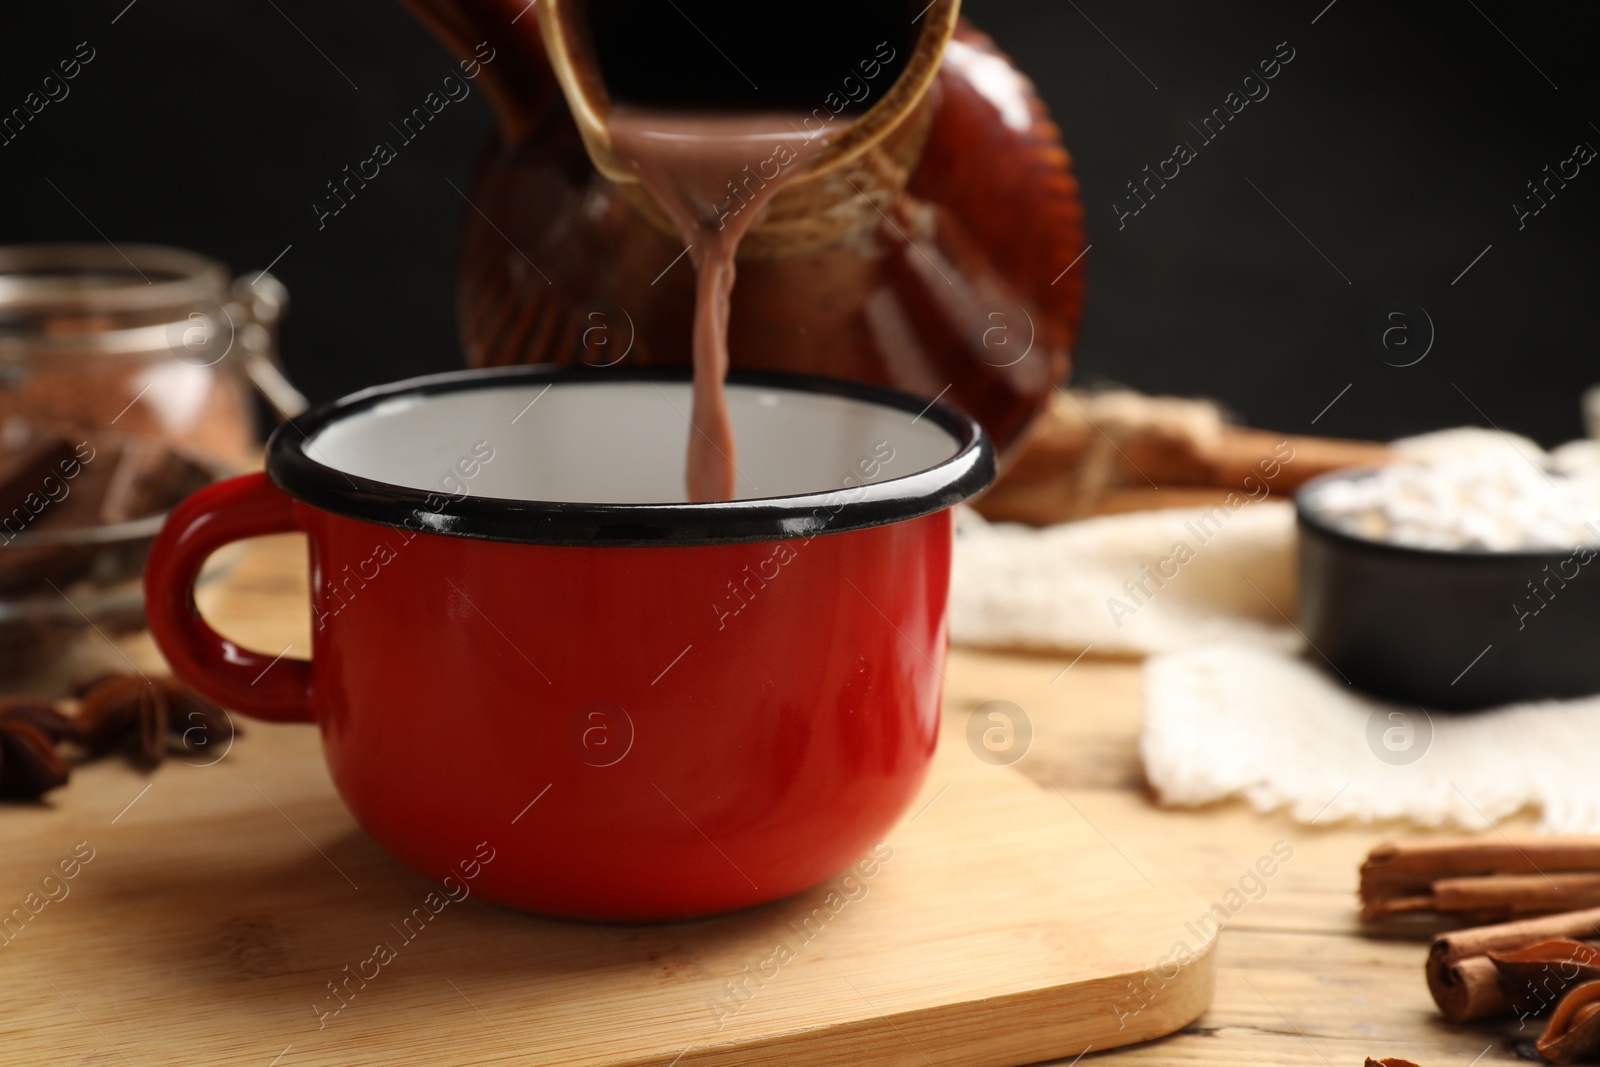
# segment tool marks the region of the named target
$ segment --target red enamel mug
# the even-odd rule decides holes
[[[145,574],[149,628],[176,675],[210,700],[253,717],[318,725],[333,783],[361,826],[387,851],[425,876],[440,881],[486,841],[496,850],[475,881],[476,893],[510,907],[587,920],[652,921],[714,914],[783,897],[825,880],[858,860],[905,811],[926,773],[939,723],[954,506],[993,479],[992,447],[972,419],[943,405],[878,387],[790,375],[735,371],[728,383],[741,495],[730,502],[685,503],[683,469],[691,386],[683,369],[522,367],[432,376],[360,392],[280,426],[268,444],[266,470],[205,488],[174,510],[153,546]],[[311,573],[312,658],[279,660],[235,645],[210,628],[194,607],[193,584],[208,555],[234,540],[292,531],[306,535]]]

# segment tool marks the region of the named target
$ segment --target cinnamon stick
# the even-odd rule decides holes
[[[1504,910],[1509,918],[1525,915],[1571,911],[1600,906],[1600,873],[1557,873],[1544,874],[1484,876],[1444,879],[1435,882],[1433,888],[1435,910],[1447,912],[1483,912]]]
[[[1449,963],[1436,963],[1432,949],[1426,966],[1430,992],[1444,1017],[1454,1022],[1505,1015],[1512,1012],[1511,998],[1498,970],[1486,955],[1466,956]]]
[[[1514,840],[1498,837],[1426,839],[1380,845],[1370,853],[1361,870],[1360,889],[1364,918],[1418,910],[1503,911],[1509,914],[1539,910],[1561,910],[1600,905],[1600,836],[1554,836]],[[1447,890],[1459,894],[1459,904],[1438,909],[1423,901],[1437,896],[1437,882],[1452,881]],[[1542,889],[1531,882],[1494,884],[1454,881],[1498,875],[1538,876]],[[1557,878],[1562,874],[1587,874],[1595,876],[1592,881]]]
[[[1362,910],[1363,920],[1422,911],[1469,916],[1481,922],[1496,922],[1524,916],[1600,907],[1600,873],[1552,873],[1524,875],[1509,874],[1443,878],[1434,881],[1427,891],[1413,895],[1382,897],[1365,901]]]
[[[1027,440],[999,482],[974,505],[989,520],[1045,525],[1131,509],[1142,500],[1147,506],[1212,506],[1234,492],[1258,497],[1264,487],[1283,499],[1313,476],[1337,469],[1390,463],[1396,455],[1386,444],[1290,435],[1226,425],[1219,410],[1208,401],[1146,396],[1128,391],[1092,392],[1057,393],[1032,427]],[[1137,499],[1121,499],[1131,486]],[[1159,498],[1153,505],[1144,494]]]
[[[1457,1022],[1511,1012],[1513,995],[1488,953],[1504,953],[1555,938],[1594,940],[1600,937],[1600,907],[1455,931],[1434,939],[1425,967],[1429,988],[1444,1017]]]
[[[1403,883],[1456,875],[1499,873],[1528,873],[1583,870],[1600,871],[1600,835],[1540,836],[1520,840],[1496,837],[1427,838],[1382,844],[1371,851],[1362,870],[1364,880]]]

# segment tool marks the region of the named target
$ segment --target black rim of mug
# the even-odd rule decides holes
[[[592,368],[580,366],[530,365],[441,373],[367,389],[317,407],[277,427],[267,444],[267,475],[285,493],[313,507],[341,516],[419,532],[521,544],[630,547],[711,545],[801,539],[891,524],[943,511],[985,489],[996,475],[992,443],[973,418],[944,404],[885,387],[814,376],[747,370],[730,370],[728,384],[842,397],[903,411],[914,421],[928,419],[956,441],[954,453],[940,463],[909,475],[816,493],[706,503],[612,504],[517,500],[475,496],[442,498],[440,494],[351,475],[317,460],[306,448],[324,427],[389,400],[514,385],[611,382],[687,382],[693,373],[689,367]]]

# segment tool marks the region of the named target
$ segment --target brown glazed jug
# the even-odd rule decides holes
[[[1032,86],[987,39],[958,17],[959,0],[816,0],[800,5],[753,4],[746,0],[404,0],[455,53],[482,63],[478,76],[497,118],[498,135],[481,158],[464,207],[457,313],[470,365],[581,361],[593,364],[690,364],[695,269],[668,218],[611,150],[605,120],[615,102],[655,108],[788,111],[829,141],[817,164],[776,194],[740,246],[728,336],[734,367],[793,371],[883,384],[952,403],[977,417],[1003,451],[1016,442],[1067,371],[1083,300],[1082,213],[1068,155]],[[754,159],[746,180],[759,181],[765,161]]]

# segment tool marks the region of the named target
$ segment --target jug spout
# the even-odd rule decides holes
[[[550,66],[595,168],[662,231],[673,232],[672,224],[613,147],[607,120],[616,106],[682,111],[760,111],[785,115],[801,135],[824,139],[811,167],[779,190],[743,241],[740,257],[786,256],[829,245],[877,220],[879,212],[900,197],[921,153],[932,115],[930,92],[959,15],[959,0],[831,0],[802,7],[751,5],[748,0],[539,0],[534,8]]]
[[[532,131],[560,92],[551,72],[533,12],[537,0],[402,0],[403,5],[461,60],[475,63],[477,83],[483,90],[495,116],[501,145],[519,145]]]

